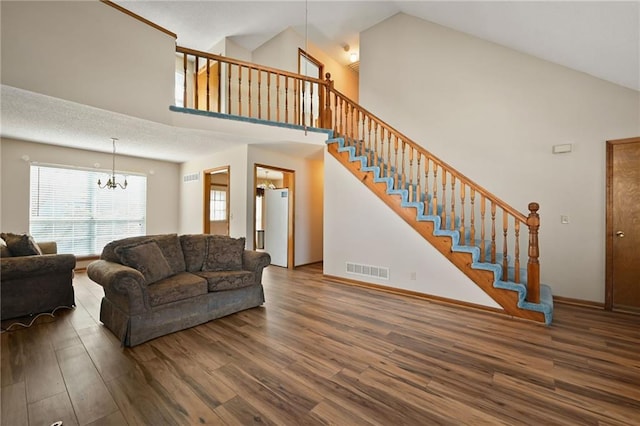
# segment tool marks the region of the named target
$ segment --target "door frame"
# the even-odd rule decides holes
[[[282,172],[283,174],[283,187],[289,189],[288,206],[288,227],[287,250],[287,269],[294,269],[295,265],[295,177],[295,170],[287,169],[275,166],[267,165],[258,163],[254,163],[253,176],[253,218],[252,222],[253,236],[253,250],[256,250],[257,246],[256,235],[257,231],[256,226],[256,206],[255,201],[258,182],[257,173],[257,169],[260,168]]]
[[[209,234],[211,230],[210,223],[210,215],[211,187],[212,181],[211,176],[222,171],[226,171],[227,175],[226,200],[227,233],[227,235],[230,235],[230,165],[203,170],[203,234]]]
[[[613,250],[614,238],[613,217],[613,150],[615,145],[631,143],[640,143],[640,137],[611,140],[606,141],[606,219],[605,236],[606,240],[605,269],[605,310],[613,311],[613,292],[614,288],[613,277]]]

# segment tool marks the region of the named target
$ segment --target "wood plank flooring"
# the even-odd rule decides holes
[[[290,270],[269,266],[263,278],[267,303],[263,306],[126,349],[98,322],[102,288],[78,272],[75,281],[77,309],[57,311],[55,318],[43,317],[32,327],[1,334],[1,425],[48,425],[60,419],[67,425],[177,425],[204,424],[237,425],[259,424],[274,425],[435,425],[439,424],[542,425],[640,425],[640,316],[557,304],[553,326],[547,327],[497,315],[324,281],[320,264]]]

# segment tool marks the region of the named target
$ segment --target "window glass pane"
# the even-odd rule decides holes
[[[216,190],[212,189],[210,197],[210,221],[222,221],[226,220],[226,191]]]
[[[104,245],[113,240],[131,236],[144,235],[146,231],[146,176],[127,175],[128,185],[126,189],[100,189],[97,184],[99,178],[104,182],[108,177],[102,172],[47,166],[32,165],[30,187],[30,232],[37,241],[56,241],[59,253],[72,253],[78,255],[100,254]],[[124,176],[118,174],[117,178],[124,180]]]

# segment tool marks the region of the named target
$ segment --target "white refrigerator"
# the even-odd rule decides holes
[[[265,223],[264,230],[264,250],[271,255],[271,264],[276,266],[287,267],[288,263],[287,249],[288,245],[288,222],[289,224],[288,211],[289,193],[288,189],[265,189],[265,204],[264,219]]]

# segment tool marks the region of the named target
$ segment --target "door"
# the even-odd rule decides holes
[[[607,141],[607,212],[606,277],[606,294],[605,305],[606,309],[622,310],[640,313],[640,138]]]
[[[225,166],[220,168],[212,169],[204,171],[204,196],[203,203],[204,207],[203,218],[203,233],[217,235],[229,235],[230,202],[229,202],[230,166]]]
[[[271,264],[277,266],[288,267],[288,239],[289,231],[288,227],[289,221],[289,189],[266,189],[264,195],[265,199],[264,204],[265,208],[264,215],[265,226],[264,237],[264,250],[271,255]]]

